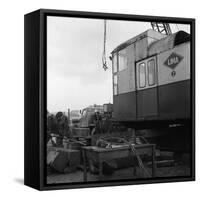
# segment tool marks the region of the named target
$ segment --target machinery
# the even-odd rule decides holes
[[[162,148],[167,149],[170,145],[170,149],[185,149],[189,150],[189,133],[191,109],[190,102],[190,35],[182,30],[172,34],[169,24],[152,22],[152,28],[126,41],[118,46],[111,52],[112,56],[113,91],[113,121],[125,125],[126,127],[145,132],[144,136],[147,137],[154,135],[158,140],[152,141]],[[167,142],[163,141],[167,138]],[[165,137],[166,133],[169,136]]]
[[[112,51],[113,77],[113,100],[114,118],[118,121],[134,122],[138,121],[167,120],[184,120],[190,118],[190,91],[190,35],[185,32],[180,31],[171,35],[167,36],[151,29],[123,43]]]
[[[95,105],[97,104],[93,105],[83,109],[82,112],[82,113],[79,125],[81,127],[92,127],[94,126],[93,121],[93,119],[92,119],[95,113],[95,112],[99,112],[101,115],[103,112],[103,106],[99,105]]]
[[[167,35],[171,35],[172,33],[171,29],[168,23],[156,22],[151,22],[152,29],[156,31]]]

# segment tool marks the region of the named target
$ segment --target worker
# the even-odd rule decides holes
[[[57,132],[58,133],[57,142],[57,146],[63,146],[63,138],[65,137],[69,137],[69,127],[67,115],[66,117],[63,113],[64,112],[58,112],[56,115]]]
[[[95,132],[98,133],[102,133],[102,118],[100,113],[98,112],[100,111],[95,111],[95,114],[93,119],[94,119],[95,128]]]
[[[51,133],[50,128],[50,124],[49,126],[50,122],[50,119],[49,121],[50,115],[50,114],[47,109],[47,123],[46,121],[47,125],[47,133],[46,142],[48,142],[51,137],[50,136]]]
[[[56,135],[58,135],[58,131],[55,117],[53,114],[49,114],[47,118],[47,139],[46,137],[48,143],[51,138],[51,141],[54,147],[55,145],[56,147],[56,142],[53,140],[57,140],[53,137]]]
[[[111,122],[112,114],[109,112],[104,112],[102,120],[102,129],[103,133],[107,133],[111,132],[112,128],[112,120]]]

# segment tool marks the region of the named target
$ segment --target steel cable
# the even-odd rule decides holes
[[[111,138],[113,138],[118,139],[122,141],[129,146],[133,154],[134,155],[136,156],[138,163],[139,166],[143,171],[147,177],[151,177],[151,174],[148,172],[143,163],[142,160],[138,154],[136,148],[135,149],[134,145],[130,144],[132,143],[123,138],[117,137],[110,137]],[[109,137],[102,137],[100,137],[102,138],[100,139],[107,140],[105,139]]]

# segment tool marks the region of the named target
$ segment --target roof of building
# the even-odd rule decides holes
[[[150,56],[159,53],[160,53],[167,50],[174,48],[175,46],[185,42],[190,41],[190,34],[187,33],[183,31],[179,31],[175,33],[159,40],[157,41],[155,41],[149,45],[148,50],[149,57]]]
[[[118,46],[111,52],[112,54],[119,51],[132,44],[144,38],[148,37],[155,40],[151,43],[149,44],[148,48],[148,52],[149,56],[158,53],[171,49],[175,46],[185,42],[190,41],[190,34],[187,33],[183,31],[179,31],[171,35],[167,36],[151,29],[148,30],[126,41],[122,43]]]
[[[149,29],[144,32],[126,41],[122,43],[114,49],[111,53],[114,53],[121,50],[130,45],[138,41],[143,39],[144,38],[149,37],[155,40],[159,40],[164,37],[166,37],[166,35],[165,35],[153,30],[154,29]]]

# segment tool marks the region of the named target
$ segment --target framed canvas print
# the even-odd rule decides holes
[[[195,180],[195,48],[195,19],[149,16],[55,10],[49,10],[41,9],[25,15],[25,160],[25,185],[41,190],[88,187],[124,185],[131,184],[189,181]]]

